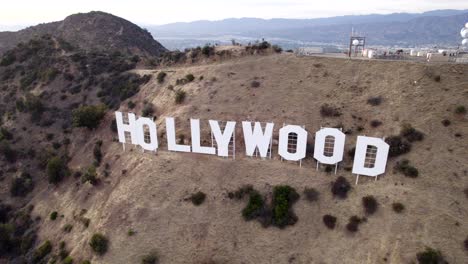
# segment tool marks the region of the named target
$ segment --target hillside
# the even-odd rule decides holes
[[[50,64],[62,72],[53,81],[46,78],[21,87],[22,68],[34,67],[39,58],[0,67],[3,87],[1,96],[6,108],[3,112],[2,134],[7,135],[2,140],[18,153],[16,161],[9,160],[9,152],[2,148],[2,184],[0,190],[2,208],[15,207],[1,220],[17,227],[21,216],[28,215],[29,227],[35,233],[8,234],[31,244],[26,254],[2,255],[4,259],[32,258],[47,239],[53,247],[43,259],[58,258],[63,250],[78,263],[86,259],[94,263],[138,263],[145,254],[155,251],[161,263],[336,263],[338,257],[345,263],[410,263],[416,261],[416,254],[428,247],[440,250],[448,263],[467,263],[468,255],[463,242],[468,238],[467,184],[468,180],[467,116],[456,109],[468,102],[468,67],[464,65],[352,60],[305,57],[300,58],[290,54],[253,55],[197,64],[156,68],[110,67],[109,71],[94,73],[78,66],[88,64],[97,56],[86,53],[77,56],[53,45],[60,40],[46,38],[41,51],[50,50],[46,57],[55,58]],[[281,162],[277,153],[277,144],[273,145],[273,161],[244,157],[241,129],[237,127],[236,138],[239,149],[234,160],[202,155],[168,152],[164,132],[164,117],[177,117],[179,140],[189,143],[189,118],[201,118],[203,143],[209,144],[208,119],[241,121],[250,120],[303,125],[312,134],[322,126],[340,126],[347,134],[346,153],[354,146],[357,135],[388,137],[399,134],[402,125],[409,124],[424,134],[424,140],[412,142],[411,152],[389,159],[386,174],[377,181],[363,178],[356,187],[350,169],[352,158],[347,155],[337,174],[328,173],[325,167],[315,171],[315,161],[309,156],[300,167],[295,163]],[[241,214],[249,199],[232,199],[230,193],[250,184],[269,202],[275,185],[288,185],[296,189],[301,198],[292,206],[298,222],[283,229],[272,226],[265,228],[257,221],[245,221]],[[142,153],[141,149],[127,145],[125,152],[116,140],[113,109],[156,117],[159,131],[160,149],[157,153]],[[78,123],[72,109],[105,103],[109,107],[98,127],[89,129]],[[54,119],[53,125],[31,122],[31,107],[17,109],[18,98],[26,98],[27,94],[38,95],[46,110],[42,119]],[[336,198],[330,191],[331,183],[342,175],[353,185],[346,199]],[[33,180],[34,187],[25,190],[25,198],[9,195],[14,177]],[[102,256],[92,251],[89,244],[94,233],[102,233],[108,240],[108,249]],[[379,203],[377,213],[365,215],[360,200],[367,195],[373,195]],[[405,176],[394,167],[405,158],[419,171],[417,178]],[[347,229],[348,219],[354,215],[367,218],[356,233]],[[205,192],[206,198],[203,204],[194,207],[189,197],[198,191]],[[321,221],[326,213],[337,217],[336,227],[331,231]],[[105,82],[122,82],[120,76],[129,74],[130,82],[107,91]],[[319,191],[318,201],[309,202],[303,192],[306,187]],[[334,107],[341,115],[333,117],[320,114],[324,104]],[[55,156],[63,160],[57,178],[50,178]],[[404,211],[398,214],[392,208],[395,201],[404,204]],[[369,97],[381,97],[381,103],[375,106],[368,104]],[[78,94],[66,89],[82,84]],[[13,76],[6,79],[4,73],[18,68]],[[131,63],[131,58],[121,57],[116,62]],[[131,83],[135,83],[133,93],[124,93]],[[66,71],[75,76],[73,81],[67,80]],[[194,74],[194,81],[186,81],[188,74]],[[18,47],[15,53],[19,57],[24,48]],[[176,102],[182,90],[186,96]],[[158,77],[161,71],[166,73],[165,79]],[[36,156],[30,154],[29,147],[35,149]],[[16,248],[13,239],[6,244]],[[54,210],[58,218],[51,220]],[[314,141],[310,133],[309,144]]]
[[[42,24],[34,26],[15,32],[0,32],[0,54],[14,47],[21,42],[26,42],[37,37],[47,34],[64,40],[87,51],[95,50],[118,51],[127,54],[153,56],[161,55],[167,50],[152,37],[150,33],[130,22],[117,16],[102,12],[94,11],[94,12],[74,14],[67,17],[62,21]]]

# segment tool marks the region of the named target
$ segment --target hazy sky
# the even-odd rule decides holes
[[[70,14],[95,10],[105,11],[124,18],[141,25],[150,24],[162,24],[181,21],[208,20],[216,20],[233,17],[286,18],[310,18],[357,14],[405,12],[420,12],[437,9],[468,9],[468,0],[359,0],[355,1],[345,0],[232,0],[167,0],[163,1],[157,0],[135,0],[131,1],[117,0],[80,0],[76,1],[58,0],[31,0],[21,1],[5,0],[1,2],[0,13],[0,24],[3,29],[13,25],[31,25],[39,23],[61,20]]]

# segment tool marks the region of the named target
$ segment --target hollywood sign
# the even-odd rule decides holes
[[[220,122],[215,120],[208,121],[215,144],[211,146],[202,146],[200,138],[200,119],[190,119],[191,139],[191,145],[177,144],[176,137],[175,120],[171,117],[165,117],[167,147],[169,151],[198,153],[223,157],[230,157],[230,146],[235,144],[235,135],[236,121],[221,122],[224,126],[220,126]],[[353,174],[375,177],[384,173],[388,157],[389,145],[381,138],[358,136],[357,139],[352,170]],[[152,119],[144,117],[137,117],[132,113],[127,114],[124,122],[124,114],[118,110],[115,114],[119,141],[124,144],[128,141],[125,132],[132,144],[141,146],[144,150],[157,151],[158,146],[157,126]],[[317,167],[319,163],[336,165],[343,160],[344,149],[346,136],[342,131],[336,128],[322,128],[315,133],[314,157],[317,161]],[[273,131],[274,123],[266,123],[263,127],[260,122],[242,121],[242,127],[246,156],[253,156],[257,154],[263,158],[271,157]],[[300,161],[306,157],[306,152],[308,132],[303,127],[295,125],[285,125],[279,129],[278,148],[278,154],[282,159],[290,161]],[[236,151],[231,148],[231,155]]]

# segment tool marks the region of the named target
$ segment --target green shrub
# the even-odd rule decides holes
[[[16,61],[16,57],[14,52],[13,51],[9,51],[4,54],[0,62],[0,66],[8,66],[12,64]]]
[[[318,200],[319,198],[319,193],[316,189],[312,188],[305,188],[303,193],[308,201],[313,202]]]
[[[187,74],[185,77],[185,78],[187,81],[188,82],[192,82],[195,78],[193,74]]]
[[[24,172],[19,176],[21,177],[15,177],[12,182],[10,190],[11,195],[14,196],[19,196],[23,197],[33,190],[34,186],[31,175],[28,173]]]
[[[467,113],[467,111],[465,107],[466,106],[460,105],[455,108],[455,113],[458,114],[463,115]]]
[[[376,97],[372,97],[368,98],[367,103],[373,106],[377,106],[381,104],[383,100],[382,97],[378,96]]]
[[[106,107],[103,105],[90,105],[88,106],[82,106],[74,110],[73,110],[72,114],[73,124],[76,127],[86,127],[90,129],[94,129],[94,128],[98,127],[101,120],[104,116],[105,115]]]
[[[387,138],[386,137],[385,142],[390,145],[389,146],[389,157],[394,157],[407,153],[411,150],[411,143],[410,143],[403,139],[403,137],[399,136],[391,136]]]
[[[103,156],[101,151],[102,141],[103,140],[98,140],[95,144],[93,150],[93,155],[95,159],[95,165],[98,166],[100,165],[102,160],[102,156]]]
[[[396,202],[392,204],[392,207],[393,211],[397,212],[395,213],[400,213],[404,211],[405,207],[402,203],[398,202]]]
[[[73,258],[71,256],[67,256],[63,261],[64,264],[73,264]]]
[[[238,200],[242,199],[245,195],[250,195],[251,192],[254,191],[253,186],[251,185],[244,185],[237,190],[233,192],[229,192],[228,195],[228,196],[230,199],[234,199],[234,198]]]
[[[332,184],[331,193],[332,191],[333,196],[336,196],[342,199],[343,199],[347,198],[347,194],[351,187],[350,183],[344,177],[340,176]]]
[[[402,160],[396,163],[395,169],[399,172],[403,173],[406,176],[411,178],[415,178],[418,177],[419,173],[419,172],[416,167],[411,166],[409,160],[405,159]]]
[[[330,229],[334,229],[336,225],[337,218],[334,216],[330,215],[326,214],[328,215],[324,215],[322,220],[326,227]]]
[[[255,80],[251,82],[251,86],[252,88],[256,88],[260,87],[261,83],[258,81]]]
[[[261,195],[255,190],[251,190],[249,196],[249,200],[247,206],[242,210],[242,214],[245,220],[248,221],[253,219],[260,215],[260,213],[264,206],[264,201]]]
[[[422,141],[424,138],[424,134],[421,132],[412,127],[408,124],[404,124],[400,133],[401,136],[405,138],[410,142],[418,141]]]
[[[378,120],[372,120],[370,123],[371,126],[375,128],[380,126],[381,124],[382,126],[382,122]]]
[[[13,134],[6,129],[2,127],[0,129],[0,141],[5,140],[12,140],[13,138]]]
[[[299,198],[299,194],[295,190],[295,189],[289,186],[286,185],[282,186],[275,186],[273,192],[273,199],[272,203],[273,211],[273,224],[281,228],[285,227],[287,225],[293,225],[297,222],[297,218],[292,210],[292,206]]]
[[[96,185],[98,181],[97,176],[96,167],[94,166],[90,166],[86,169],[85,173],[82,174],[81,178],[81,182],[84,183],[88,182],[92,184],[92,185]]]
[[[349,221],[347,225],[346,224],[346,229],[351,232],[357,232],[359,228],[359,225],[366,219],[363,219],[357,216],[353,216],[349,218]]]
[[[127,103],[129,109],[133,109],[136,105],[133,101],[129,101],[128,104]]]
[[[107,252],[108,248],[108,239],[103,235],[99,233],[97,233],[93,235],[89,244],[90,244],[90,246],[94,252],[100,255],[104,255]]]
[[[336,117],[341,116],[341,112],[337,108],[327,104],[325,104],[321,106],[321,108],[320,113],[322,117]]]
[[[48,179],[49,183],[57,184],[58,183],[68,174],[68,169],[66,165],[66,162],[62,159],[64,158],[56,157],[57,156],[50,158],[47,163],[47,171]]]
[[[157,264],[158,262],[158,257],[156,253],[152,252],[142,257],[141,262],[141,264]]]
[[[369,215],[373,214],[377,211],[378,207],[378,203],[376,199],[372,196],[366,196],[362,198],[362,203],[365,210],[365,213]]]
[[[38,263],[40,261],[52,251],[52,246],[51,242],[47,240],[48,241],[46,241],[34,251],[33,256],[32,258],[34,263]]]
[[[163,72],[159,72],[157,76],[157,79],[158,83],[161,83],[159,84],[163,83],[167,74],[166,73],[162,71]]]
[[[421,252],[417,253],[416,257],[418,261],[419,264],[448,264],[448,263],[444,258],[441,252],[437,250],[435,250],[427,246],[426,250]]]
[[[67,224],[63,227],[63,231],[67,233],[70,233],[73,228],[73,225],[69,224]]]
[[[206,44],[201,50],[202,54],[208,57],[214,54],[215,47],[213,46],[208,45],[210,44]]]
[[[182,90],[181,91],[180,89],[176,91],[175,96],[175,103],[178,104],[182,104],[186,97],[186,92]]]
[[[92,263],[88,260],[85,260],[80,263],[81,264],[90,264]]]
[[[443,119],[445,120],[441,120],[443,121],[440,123],[444,124],[442,125],[446,127],[450,125],[451,123],[451,121],[447,119]]]
[[[206,196],[206,194],[200,191],[196,193],[191,195],[191,200],[194,205],[197,206],[201,205],[205,200]]]
[[[58,212],[57,211],[53,211],[50,215],[50,220],[55,221],[58,215]]]
[[[5,141],[1,141],[0,144],[0,152],[8,162],[12,163],[16,162],[17,156],[17,152],[12,148],[11,147],[9,143]]]
[[[142,116],[145,117],[151,117],[154,113],[154,109],[153,104],[149,103],[145,103],[147,104],[144,104],[144,106],[142,110]]]

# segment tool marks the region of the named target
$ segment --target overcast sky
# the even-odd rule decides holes
[[[68,15],[75,13],[96,10],[105,11],[129,20],[140,25],[155,24],[163,24],[175,22],[184,22],[198,20],[217,20],[234,17],[283,18],[310,18],[362,14],[379,13],[384,14],[396,12],[422,12],[437,9],[468,9],[468,0],[359,0],[355,1],[347,0],[207,0],[134,0],[130,1],[118,0],[80,0],[76,1],[58,0],[33,0],[19,1],[7,0],[1,2],[0,13],[0,30],[16,25],[32,25],[40,23],[62,20]]]

